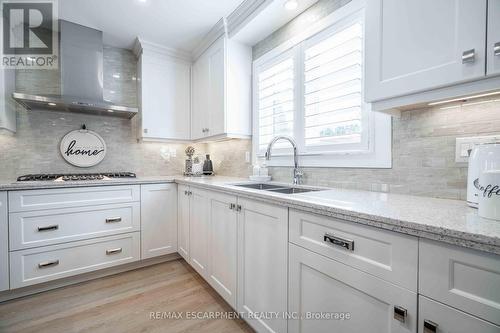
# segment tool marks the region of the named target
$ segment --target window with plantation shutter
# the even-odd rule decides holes
[[[257,86],[258,92],[257,96],[259,132],[258,144],[260,150],[264,150],[271,139],[278,135],[286,135],[293,136],[294,124],[294,107],[295,103],[294,98],[294,61],[293,57],[285,57],[282,59],[280,58],[276,61],[265,67],[258,75],[258,82]],[[276,147],[280,147],[284,143],[278,143]]]
[[[322,150],[333,145],[347,145],[351,147],[363,143],[363,132],[368,130],[363,125],[362,68],[363,57],[362,53],[363,45],[362,34],[363,30],[361,22],[355,22],[341,29],[327,32],[314,37],[304,43],[304,142],[306,151],[316,148]]]
[[[315,26],[307,27],[289,40],[255,61],[253,75],[253,150],[258,158],[263,158],[268,143],[277,135],[286,135],[293,137],[297,143],[299,155],[299,164],[307,166],[368,167],[383,168],[390,167],[392,162],[391,154],[392,136],[390,115],[370,112],[370,104],[364,102],[364,4],[363,0],[351,0],[350,3]],[[291,152],[289,143],[285,141],[278,141],[273,148],[273,159],[267,164],[278,166],[289,166],[291,162],[290,156]]]

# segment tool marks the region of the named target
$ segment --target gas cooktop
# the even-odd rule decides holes
[[[118,178],[136,178],[135,173],[129,172],[108,172],[104,173],[99,173],[65,174],[34,174],[24,175],[17,178],[17,181],[78,181],[101,180],[106,180]]]

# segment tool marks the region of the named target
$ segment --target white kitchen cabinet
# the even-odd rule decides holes
[[[209,255],[208,241],[209,237],[209,217],[210,209],[209,202],[210,192],[200,189],[191,186],[188,194],[190,198],[189,217],[189,263],[205,280],[209,279],[208,273]]]
[[[8,235],[7,200],[7,192],[0,192],[0,291],[7,290],[9,289],[9,262]]]
[[[500,326],[500,256],[428,240],[421,239],[419,243],[419,293],[423,295],[478,317],[496,324]]]
[[[370,102],[432,89],[481,78],[485,76],[486,56],[485,57],[487,0],[464,0],[450,1],[416,0],[403,1],[397,0],[366,0],[366,36],[365,40],[366,50],[365,58],[366,64],[365,99]]]
[[[236,205],[237,200],[236,196],[224,194],[217,192],[212,192],[209,201],[210,218],[209,225],[209,259],[208,268],[209,284],[234,308],[236,308],[237,264],[237,223],[238,225]]]
[[[138,83],[138,92],[140,104],[140,113],[136,116],[138,123],[138,135],[141,140],[174,140],[186,141],[190,140],[190,100],[191,64],[189,60],[172,55],[169,51],[157,46],[151,46],[151,43],[141,42],[141,50],[138,62],[138,75],[140,79]]]
[[[325,257],[290,243],[289,256],[290,263],[289,290],[289,311],[298,317],[289,320],[289,333],[306,333],[313,332],[317,333],[340,332],[350,333],[367,332],[381,332],[402,333],[417,332],[417,294],[334,260]],[[307,318],[307,313],[315,315],[327,314],[338,315],[338,318]],[[395,319],[396,307],[406,314],[399,320]]]
[[[189,244],[190,220],[189,222],[190,214],[190,206],[189,187],[184,185],[179,184],[177,194],[178,210],[178,253],[189,263]]]
[[[500,326],[498,326],[451,307],[442,304],[425,297],[419,295],[419,333],[469,333],[473,332],[482,333],[500,333]]]
[[[271,332],[282,333],[287,332],[287,320],[282,315],[287,311],[288,243],[288,208],[246,199],[239,197],[238,202],[239,212],[238,219],[238,311],[245,313],[246,317],[255,315],[247,320],[252,327],[258,332]],[[258,314],[279,313],[278,318],[267,318]]]
[[[177,252],[177,184],[150,184],[141,186],[141,258],[145,259],[153,257]]]
[[[249,137],[251,133],[251,71],[252,57],[251,48],[222,36],[213,43],[193,64],[192,83],[192,111],[191,136],[192,140],[217,139],[228,137]]]
[[[487,75],[496,75],[500,74],[500,0],[488,0],[488,22],[487,51]]]
[[[18,288],[94,271],[140,260],[140,232],[129,233],[60,244],[10,252],[10,273],[11,289]]]

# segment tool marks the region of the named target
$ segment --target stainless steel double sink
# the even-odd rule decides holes
[[[315,189],[298,187],[294,187],[283,185],[270,184],[262,183],[255,183],[251,184],[235,184],[234,186],[242,187],[252,189],[263,190],[276,193],[291,194],[303,193],[315,191],[320,191],[320,189]]]

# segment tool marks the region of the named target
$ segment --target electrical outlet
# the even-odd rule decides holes
[[[488,136],[468,137],[456,138],[456,144],[455,159],[456,163],[468,163],[469,153],[473,149],[475,145],[479,144],[488,143],[500,143],[500,134],[498,135]]]

